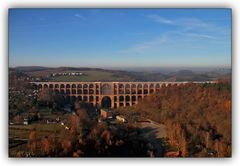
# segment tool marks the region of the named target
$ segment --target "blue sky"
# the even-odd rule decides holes
[[[229,67],[231,64],[231,10],[227,9],[9,9],[9,64],[11,67],[16,66],[50,66],[54,67],[61,66],[88,67]]]

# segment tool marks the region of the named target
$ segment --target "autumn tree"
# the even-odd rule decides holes
[[[47,105],[48,105],[53,101],[53,97],[52,92],[51,90],[47,88],[44,88],[40,90],[39,95],[39,101],[46,104]]]
[[[28,145],[31,153],[35,154],[38,153],[37,148],[38,143],[37,136],[37,135],[36,131],[31,131],[29,135],[29,141]]]

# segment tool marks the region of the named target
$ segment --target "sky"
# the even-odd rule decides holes
[[[38,66],[57,67],[61,66],[80,67],[181,67],[231,67],[231,9],[48,9],[23,9],[9,9],[9,67],[24,66]]]

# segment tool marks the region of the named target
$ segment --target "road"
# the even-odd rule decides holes
[[[157,123],[148,119],[149,122],[140,122],[138,123],[138,127],[142,129],[142,131],[141,136],[149,140],[152,144],[157,150],[157,156],[162,156],[163,150],[163,144],[162,139],[166,137],[167,137],[166,130],[166,126],[162,124]]]

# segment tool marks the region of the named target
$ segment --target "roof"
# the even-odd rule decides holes
[[[102,108],[101,111],[110,112],[113,110]]]

